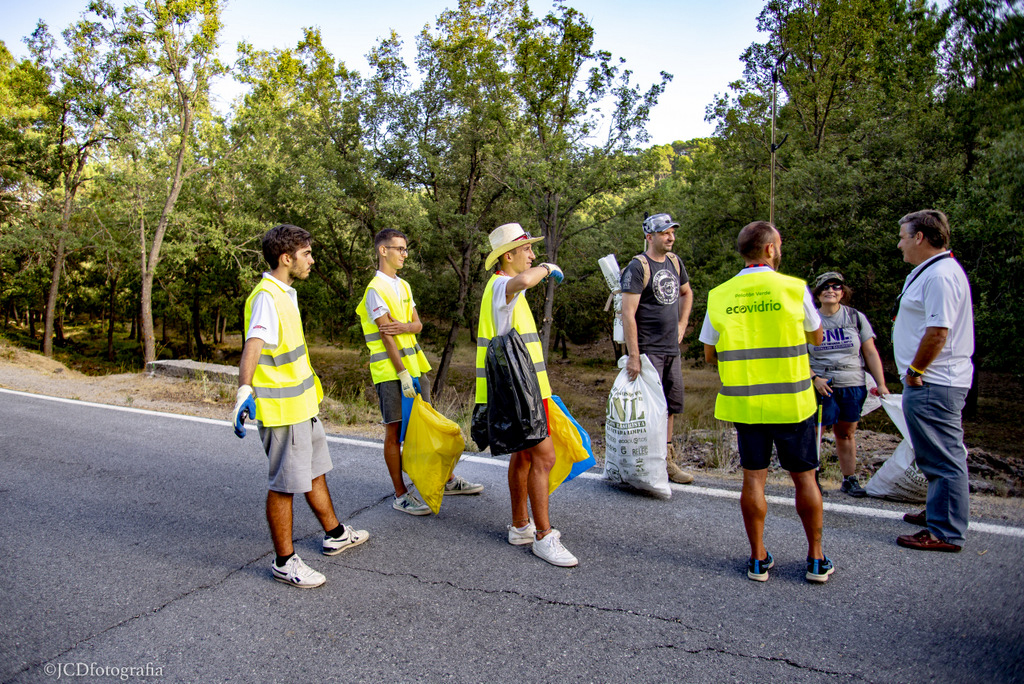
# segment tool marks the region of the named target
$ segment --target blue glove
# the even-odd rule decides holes
[[[552,278],[557,284],[561,284],[564,279],[564,275],[561,269],[556,265],[552,263],[544,263],[540,265],[548,269],[549,273],[548,277]]]
[[[236,402],[233,415],[234,429],[236,435],[240,438],[246,437],[246,430],[244,426],[246,418],[254,419],[256,411],[256,407],[251,385],[242,385],[238,390],[236,394]]]

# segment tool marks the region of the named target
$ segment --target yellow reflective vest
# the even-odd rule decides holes
[[[524,293],[516,299],[512,315],[512,328],[516,330],[526,345],[535,369],[543,400],[551,397],[551,391],[543,353],[543,347],[536,326],[535,321]],[[498,276],[494,273],[486,285],[481,303],[478,330],[476,364],[476,404],[486,404],[488,393],[485,368],[487,347],[491,339],[495,336],[496,330],[493,314],[493,288]]]
[[[716,350],[722,387],[716,400],[715,417],[720,420],[752,424],[776,424],[801,422],[815,413],[816,405],[811,381],[805,333],[803,300],[806,284],[802,280],[770,271],[739,275],[713,289],[708,296],[708,314],[711,324],[720,335]]]
[[[279,323],[277,348],[263,348],[252,381],[256,407],[256,420],[264,426],[271,427],[297,424],[317,416],[323,395],[321,383],[310,364],[299,311],[282,286],[274,280],[264,277],[247,298],[244,311],[245,330],[249,330],[253,301],[260,292],[266,292],[273,297]]]
[[[391,318],[398,322],[407,323],[413,319],[413,310],[411,288],[405,280],[398,279],[402,293],[399,299],[390,282],[376,274],[368,285],[360,302],[355,309],[359,316],[365,341],[370,352],[370,369],[373,383],[375,384],[398,379],[398,371],[389,358],[379,329],[369,313],[366,303],[367,293],[372,289],[383,299],[389,310]],[[418,377],[432,369],[415,337],[411,332],[393,336],[404,365],[412,377]]]

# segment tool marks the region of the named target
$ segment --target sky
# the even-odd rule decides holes
[[[741,52],[752,43],[765,40],[756,30],[756,18],[766,1],[760,0],[569,0],[565,2],[585,15],[595,30],[595,48],[611,51],[615,58],[623,57],[643,90],[660,80],[659,72],[663,70],[675,76],[652,113],[648,128],[653,145],[711,135],[714,126],[704,121],[705,107],[733,81],[742,77]],[[228,0],[220,50],[221,60],[234,63],[237,43],[244,39],[259,49],[295,47],[304,27],[319,26],[327,49],[348,67],[365,75],[368,69],[365,56],[376,42],[394,30],[404,39],[406,64],[413,67],[416,35],[448,7],[458,5],[456,0]],[[33,31],[39,18],[45,21],[54,35],[79,18],[88,0],[0,0],[0,38],[17,59],[28,55],[23,39]],[[228,79],[215,85],[214,91],[223,111],[242,90]],[[534,14],[543,15],[552,7],[547,1],[535,0],[529,4]]]

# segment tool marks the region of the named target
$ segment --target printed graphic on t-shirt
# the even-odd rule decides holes
[[[659,271],[653,275],[651,286],[654,295],[659,304],[664,305],[669,305],[673,304],[678,300],[679,290],[679,285],[678,281],[672,272],[667,268]]]
[[[814,351],[834,351],[854,348],[854,340],[849,337],[844,328],[834,328],[823,330],[823,341],[821,345],[814,347]]]

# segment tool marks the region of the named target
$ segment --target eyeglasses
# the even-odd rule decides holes
[[[399,251],[402,255],[408,255],[409,251],[407,247],[397,246],[391,246],[389,245],[384,247],[387,249],[395,249]]]
[[[843,285],[839,283],[832,283],[824,286],[822,289],[824,290],[843,291]]]

